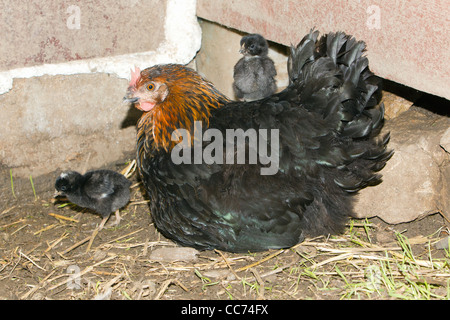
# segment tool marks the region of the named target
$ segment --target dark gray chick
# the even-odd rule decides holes
[[[236,97],[242,100],[249,101],[258,100],[271,95],[276,91],[276,81],[274,78],[277,73],[273,62],[268,56],[268,44],[264,37],[258,34],[250,34],[242,38],[240,42],[241,48],[240,52],[244,55],[237,63],[234,68],[234,80],[233,87]]]
[[[108,170],[93,170],[82,175],[78,172],[72,171],[63,172],[56,180],[55,187],[59,195],[64,195],[73,203],[81,207],[92,209],[101,215],[104,218],[93,234],[88,249],[89,250],[91,244],[96,235],[104,226],[112,212],[115,212],[116,219],[114,225],[118,225],[121,219],[119,213],[119,209],[125,206],[130,201],[130,190],[131,182],[122,175],[114,171]]]

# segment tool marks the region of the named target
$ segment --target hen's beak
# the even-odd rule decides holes
[[[133,93],[129,88],[126,94],[123,98],[123,103],[127,103],[129,104],[131,103],[135,103],[139,101],[139,98],[137,97],[133,97]]]
[[[139,98],[135,97],[134,98],[130,98],[126,96],[124,97],[123,98],[123,103],[135,103],[139,101]]]

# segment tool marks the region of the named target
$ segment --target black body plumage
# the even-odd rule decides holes
[[[242,38],[240,42],[241,48],[240,52],[245,55],[235,64],[233,76],[234,78],[233,87],[236,97],[243,100],[248,101],[258,100],[272,95],[277,90],[275,77],[277,73],[275,67],[274,62],[268,56],[268,43],[260,34],[250,34]]]
[[[155,225],[162,234],[180,244],[201,249],[217,249],[234,252],[255,251],[291,247],[308,237],[342,232],[348,218],[353,212],[353,194],[362,188],[379,183],[381,178],[378,173],[393,153],[386,148],[390,135],[377,138],[383,124],[384,105],[378,105],[380,96],[380,82],[368,68],[368,59],[362,55],[366,45],[343,33],[330,33],[318,39],[318,31],[312,31],[292,50],[288,63],[290,85],[281,92],[254,102],[227,102],[220,108],[211,110],[208,127],[217,129],[225,135],[226,129],[279,129],[279,167],[275,175],[261,175],[262,163],[248,164],[248,156],[245,164],[173,164],[170,153],[161,148],[151,148],[152,134],[143,129],[138,132],[138,166],[141,177],[151,199],[151,212]],[[203,141],[203,150],[209,143]]]
[[[56,190],[67,197],[71,202],[79,206],[93,210],[100,214],[104,218],[108,218],[111,213],[123,207],[129,202],[130,196],[130,190],[131,182],[121,174],[111,170],[95,170],[86,172],[84,175],[74,171],[63,172],[56,180],[55,185]]]

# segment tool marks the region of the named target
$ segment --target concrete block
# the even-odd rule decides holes
[[[114,160],[123,158],[125,154],[133,151],[135,147],[135,131],[134,127],[138,114],[134,113],[129,117],[129,106],[122,104],[122,98],[127,86],[127,80],[104,74],[85,74],[68,76],[45,76],[28,79],[16,79],[12,90],[0,96],[2,126],[0,126],[0,155],[1,163],[11,168],[16,176],[36,176],[59,169],[64,170],[70,169],[80,170],[100,167]]]
[[[1,1],[0,6],[1,17],[0,22],[0,44],[0,58],[0,70],[32,66],[47,63],[53,64],[75,60],[80,60],[154,50],[164,41],[164,32],[159,31],[164,24],[166,13],[166,0],[138,1],[131,1],[127,0],[117,1],[113,4],[100,0],[84,1],[60,0],[38,0],[21,2]]]
[[[154,38],[158,39],[162,36],[162,41],[154,47],[146,49],[149,51],[133,51],[119,55],[119,51],[112,53],[107,50],[101,54],[72,59],[68,54],[67,59],[58,63],[42,63],[32,66],[18,67],[22,64],[18,64],[16,69],[12,67],[5,71],[0,71],[0,94],[6,92],[12,88],[13,78],[27,78],[45,75],[58,75],[63,74],[67,75],[85,73],[94,73],[101,72],[115,75],[121,78],[130,79],[130,68],[138,67],[142,69],[159,63],[176,63],[187,64],[194,58],[201,45],[201,31],[197,21],[196,12],[196,0],[164,0],[165,11],[160,11],[152,5],[153,1],[143,1],[142,4],[151,9],[151,13],[142,17],[126,12],[118,12],[119,16],[125,14],[127,18],[133,21],[136,26],[147,25],[151,20],[159,21],[155,27],[142,34],[138,33],[133,34],[128,30],[116,26],[116,32],[122,32],[126,34],[125,46],[131,37],[136,41],[145,43],[147,38]],[[18,41],[8,47],[10,51],[24,50],[23,41]],[[95,33],[98,31],[85,28],[90,37],[107,37],[108,33]],[[27,41],[33,42],[33,34],[41,32],[38,25],[28,35]],[[29,12],[20,12],[25,16],[33,16],[33,11]],[[140,2],[139,0],[125,1],[130,5]],[[165,12],[164,18],[160,22],[160,15]],[[79,34],[80,38],[85,40],[86,35]],[[58,62],[60,58],[54,57],[53,62]],[[75,53],[77,47],[73,43]],[[47,36],[52,38],[52,32]],[[14,38],[15,33],[11,31]],[[44,51],[44,56],[48,54]],[[144,26],[140,29],[145,30]],[[101,44],[105,45],[106,41]],[[137,48],[133,49],[142,50]]]
[[[5,2],[1,4],[0,15],[9,15],[7,21],[1,20],[8,32],[0,37],[6,37],[1,50],[5,50],[4,43],[8,44],[8,54],[1,55],[0,68],[10,68],[0,72],[0,161],[0,165],[12,168],[15,176],[36,176],[58,170],[72,169],[78,170],[98,168],[106,164],[123,158],[125,154],[134,150],[136,141],[134,126],[139,116],[139,112],[122,103],[130,75],[130,68],[137,66],[142,69],[160,63],[189,63],[195,56],[201,45],[201,31],[197,21],[195,0],[160,0],[150,1],[129,0],[117,2],[112,5],[103,1],[93,1],[86,3],[74,2],[81,7],[81,29],[67,30],[66,21],[68,1],[37,1],[14,6]],[[109,47],[114,41],[118,40],[116,47]],[[14,60],[14,51],[21,51]],[[27,18],[36,16],[36,21]],[[41,39],[55,39],[48,42]],[[43,40],[45,45],[40,47]]]

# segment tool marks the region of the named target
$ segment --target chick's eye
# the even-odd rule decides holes
[[[148,84],[147,87],[148,90],[151,91],[155,88],[154,84]]]

